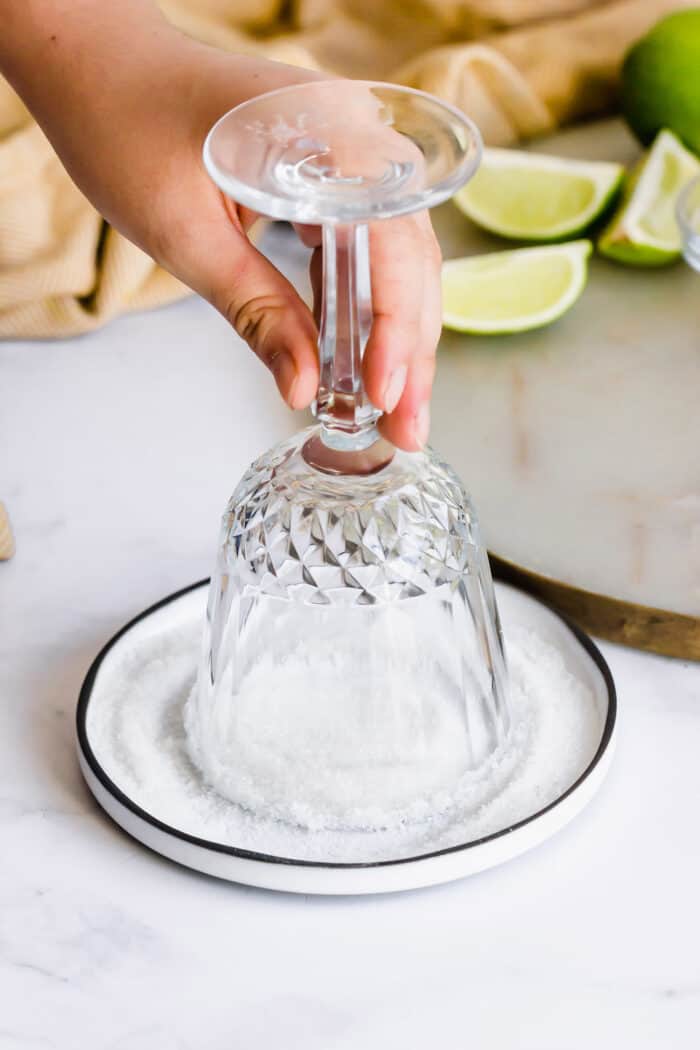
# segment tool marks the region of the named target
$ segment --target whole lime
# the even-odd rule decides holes
[[[622,70],[622,109],[630,126],[642,143],[649,143],[661,128],[671,128],[695,153],[700,153],[700,6],[671,14],[663,19],[628,51]]]

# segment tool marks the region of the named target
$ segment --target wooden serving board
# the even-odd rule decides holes
[[[431,443],[456,467],[475,499],[487,543],[501,572],[545,595],[596,633],[657,651],[700,658],[700,278],[681,262],[665,269],[632,270],[596,256],[591,259],[589,281],[581,299],[566,316],[546,329],[513,336],[481,337],[444,333],[439,354]],[[634,161],[639,149],[620,121],[605,121],[566,131],[533,146],[541,151],[590,159]],[[432,214],[446,258],[517,246],[480,232],[449,203]]]

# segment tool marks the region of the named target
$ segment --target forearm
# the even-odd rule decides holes
[[[126,87],[136,70],[146,70],[149,50],[160,48],[164,40],[174,34],[155,5],[147,0],[124,0],[111,4],[95,0],[0,0],[0,68],[40,121],[50,120],[57,114],[66,111],[71,105],[86,108],[86,94],[95,107],[99,106],[98,85],[114,90]]]
[[[155,4],[141,0],[121,0],[117,3],[104,3],[99,0],[0,0],[0,20],[4,26],[0,39],[0,68],[48,136],[72,177],[106,217],[120,221],[114,213],[116,184],[128,182],[129,158],[138,147],[138,128],[157,120],[155,108],[168,80],[176,72],[166,61],[180,35],[165,22]],[[115,159],[121,157],[127,173],[115,171]]]
[[[314,73],[250,56],[232,56],[187,38],[168,23],[152,0],[119,0],[114,4],[101,0],[0,0],[0,70],[9,80],[40,123],[51,133],[64,122],[67,113],[82,113],[88,121],[114,116],[118,106],[129,105],[147,112],[166,90],[183,92],[178,101],[183,108],[196,94],[198,104],[192,107],[200,112],[198,59],[207,67],[206,96],[212,98],[213,117],[252,95],[314,77]],[[219,103],[216,90],[212,91],[212,69],[218,65],[225,91]]]
[[[311,312],[288,282],[246,238],[250,214],[223,197],[204,169],[201,153],[205,135],[216,119],[238,103],[268,91],[326,76],[251,56],[232,55],[193,41],[170,26],[150,0],[0,0],[0,67],[44,129],[75,182],[110,224],[219,309],[271,370],[283,395],[292,408],[308,406],[318,388],[317,332]],[[440,255],[426,214],[378,223],[372,237],[375,320],[366,353],[370,397],[385,410],[384,434],[401,447],[413,450],[427,439],[427,409],[440,321]],[[342,88],[328,99],[350,122],[361,120]],[[397,375],[402,376],[403,392],[394,388]]]
[[[0,0],[0,70],[10,81],[42,127],[76,183],[110,222],[156,257],[159,246],[150,238],[149,219],[142,206],[147,200],[154,202],[173,165],[182,166],[185,150],[199,150],[208,127],[229,108],[252,95],[313,76],[306,71],[248,56],[232,56],[189,39],[167,23],[154,3],[144,0],[119,0],[118,4],[97,0]],[[124,207],[124,202],[135,202],[136,207]]]

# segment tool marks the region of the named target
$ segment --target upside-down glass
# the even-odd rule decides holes
[[[380,414],[365,395],[360,366],[372,319],[368,221],[386,220],[443,202],[475,172],[480,154],[479,132],[461,113],[420,92],[381,83],[316,82],[271,93],[232,109],[211,130],[204,147],[205,166],[220,188],[238,202],[270,217],[323,226],[323,303],[319,343],[321,371],[314,426],[263,455],[244,475],[226,509],[210,592],[199,677],[186,711],[189,752],[207,781],[221,795],[256,813],[310,828],[380,828],[426,819],[453,806],[480,805],[493,789],[500,757],[507,747],[510,720],[502,639],[489,567],[470,502],[457,477],[431,450],[408,455],[381,440],[375,426]]]
[[[685,260],[694,269],[700,273],[700,176],[696,176],[685,186],[678,199],[676,209],[676,215],[681,233],[682,249]]]

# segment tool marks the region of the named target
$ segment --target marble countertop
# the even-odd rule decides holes
[[[210,573],[221,511],[242,469],[255,454],[299,425],[279,403],[262,369],[211,308],[194,299],[155,313],[124,318],[90,337],[56,343],[0,344],[0,496],[11,510],[18,555],[0,569],[0,1050],[385,1050],[439,1047],[445,1050],[588,1050],[696,1047],[700,1022],[700,760],[700,667],[602,645],[619,687],[620,729],[617,759],[602,792],[584,814],[546,845],[501,868],[461,882],[426,891],[363,899],[302,898],[246,889],[192,873],[152,854],[121,833],[98,809],[80,778],[74,751],[74,711],[80,683],[95,653],[126,620],[162,596]]]
[[[685,264],[645,269],[621,266],[593,252],[589,260],[587,285],[576,305],[554,324],[522,334],[480,337],[445,332],[435,390],[444,410],[434,418],[433,440],[470,485],[490,550],[519,566],[579,588],[650,607],[700,617],[700,476],[696,451],[700,448],[700,358],[697,335],[700,325],[700,281]],[[639,156],[639,147],[620,119],[608,119],[567,128],[531,144],[534,150],[587,160],[617,161],[628,166]],[[475,227],[449,202],[432,214],[446,259],[501,250],[509,244]]]

